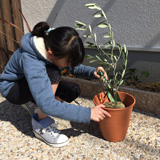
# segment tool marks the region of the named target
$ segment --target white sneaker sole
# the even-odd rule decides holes
[[[33,130],[33,131],[35,135],[35,137],[36,137],[41,140],[45,142],[47,144],[53,147],[58,147],[56,148],[61,147],[62,147],[68,144],[69,143],[69,139],[65,142],[57,144],[58,143],[53,144],[55,143],[50,143],[46,141],[43,137]]]

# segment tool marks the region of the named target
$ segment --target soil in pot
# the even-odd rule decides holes
[[[108,102],[104,103],[105,107],[108,108],[116,109],[121,108],[125,108],[125,106],[122,102],[118,101],[114,102]]]

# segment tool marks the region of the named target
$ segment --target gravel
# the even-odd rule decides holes
[[[54,118],[57,124],[59,129],[70,138],[70,142],[67,146],[59,148],[55,148],[51,147],[43,142],[34,137],[32,130],[31,123],[31,117],[25,109],[20,106],[11,104],[6,100],[0,96],[0,160],[31,160],[29,159],[38,160],[64,160],[68,159],[75,160],[102,160],[137,160],[141,159],[150,160],[160,160],[160,117],[153,114],[138,110],[133,110],[132,114],[129,128],[126,137],[123,141],[119,142],[109,142],[104,140],[99,129],[98,123],[94,122],[91,122],[90,125],[84,124],[80,124],[56,118]],[[73,103],[78,105],[82,105],[86,107],[90,107],[94,106],[92,100],[81,97],[76,99]]]

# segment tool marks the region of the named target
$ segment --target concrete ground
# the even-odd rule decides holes
[[[148,160],[160,160],[160,117],[150,113],[143,112],[139,110],[133,110],[130,123],[126,137],[123,141],[119,142],[109,142],[104,140],[99,129],[98,123],[92,122],[88,125],[84,124],[80,124],[63,120],[54,117],[59,129],[70,138],[70,142],[67,146],[59,148],[54,148],[37,139],[34,135],[32,131],[31,122],[31,117],[25,109],[20,106],[11,104],[6,100],[0,96],[0,160],[32,160],[64,160],[68,159],[75,160],[117,160],[137,160],[141,159]],[[82,105],[86,107],[92,107],[93,105],[92,100],[80,97],[76,99],[73,103],[78,105]]]

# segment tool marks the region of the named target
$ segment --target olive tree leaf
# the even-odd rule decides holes
[[[83,31],[88,29],[86,28],[76,28],[76,30],[83,30]]]
[[[87,47],[96,48],[95,44],[91,42],[85,42],[88,44]]]
[[[83,37],[88,38],[92,38],[90,34],[86,35],[83,35]]]
[[[92,28],[90,24],[88,27],[88,28],[90,32],[91,34],[92,32]]]
[[[124,80],[120,80],[119,85],[120,86],[123,84]]]
[[[86,26],[86,24],[82,22],[78,21],[75,21],[75,25],[79,27],[80,25],[80,27],[85,26]]]
[[[94,41],[97,42],[97,36],[95,32],[94,35]]]
[[[92,63],[98,61],[95,59],[88,62]]]
[[[108,26],[108,24],[107,24],[103,22],[104,23],[99,23],[97,26],[100,28],[107,28]]]
[[[121,77],[124,77],[125,73],[125,69],[124,69],[121,75]]]
[[[113,56],[115,60],[116,62],[118,60],[116,55]]]
[[[82,22],[78,21],[75,21],[75,25],[79,28],[75,28],[78,30],[87,30],[88,28],[86,24]]]
[[[88,54],[84,57],[90,59],[96,58],[93,56]]]
[[[104,46],[104,48],[108,48],[112,46],[111,44],[108,44]]]
[[[124,43],[124,51],[126,54],[127,50],[126,45]]]
[[[85,6],[90,9],[96,9],[100,10],[102,9],[98,6],[97,5],[96,3],[88,3],[90,4],[86,4]]]
[[[103,29],[103,33],[105,31],[104,35],[99,35],[93,32],[91,25],[87,25],[84,23],[77,21],[77,23],[78,29],[83,30],[88,30],[89,33],[82,35],[87,38],[91,38],[91,41],[85,42],[89,45],[86,47],[96,48],[98,52],[97,53],[96,55],[87,57],[91,59],[90,63],[97,62],[102,66],[103,66],[106,71],[111,74],[109,76],[111,80],[112,86],[116,88],[115,92],[116,91],[117,91],[120,85],[124,82],[123,78],[124,78],[127,67],[128,49],[127,51],[126,45],[121,45],[115,42],[114,37],[114,36],[111,25],[108,21],[107,17],[105,13],[101,7],[95,3],[90,3],[88,4],[84,5],[90,9],[97,10],[91,15],[95,18],[99,18],[101,20],[95,26],[99,29]],[[104,42],[102,43],[103,45],[102,47],[98,44],[99,36],[103,36],[99,38],[103,38]],[[113,89],[112,90],[114,93]]]
[[[115,48],[115,40],[113,38],[112,43],[112,47]]]
[[[93,15],[93,17],[98,18],[104,17],[103,16],[103,14],[99,11],[95,12]]]
[[[110,35],[105,35],[102,37],[106,38],[110,38]]]
[[[104,61],[97,55],[95,57],[100,61]]]

